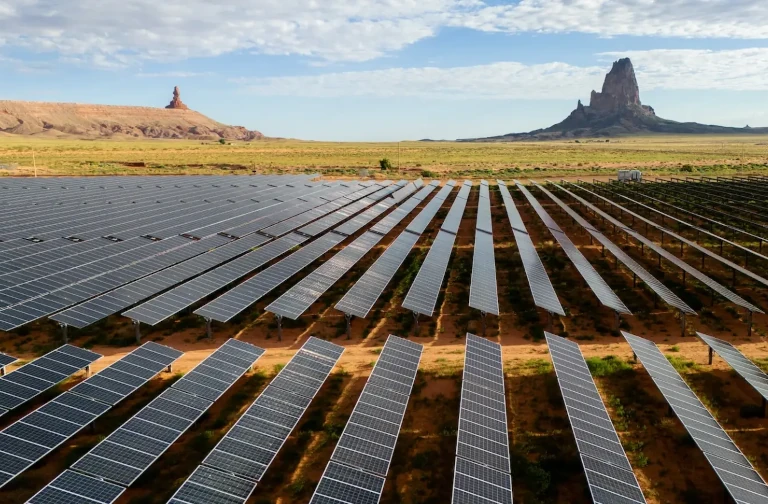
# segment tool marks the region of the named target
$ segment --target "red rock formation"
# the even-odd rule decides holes
[[[178,109],[187,110],[190,108],[182,102],[180,98],[180,92],[178,86],[174,86],[173,97],[169,105],[164,108],[169,109]]]

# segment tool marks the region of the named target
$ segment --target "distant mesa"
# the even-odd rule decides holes
[[[179,87],[175,85],[173,93],[173,98],[169,104],[169,105],[164,108],[169,109],[180,109],[187,110],[190,108],[182,102],[180,98],[180,94]]]
[[[54,138],[154,138],[208,140],[217,141],[221,139],[247,141],[265,138],[262,133],[239,126],[225,125],[191,109],[181,101],[178,85],[174,89],[172,101],[164,108],[63,103],[11,101],[0,101],[0,136],[17,135],[36,136]]]
[[[640,92],[633,65],[629,57],[614,62],[611,70],[606,76],[601,92],[592,91],[589,106],[584,106],[579,99],[576,109],[563,121],[550,127],[525,133],[514,133],[493,137],[459,140],[481,142],[539,140],[553,140],[575,138],[600,138],[652,133],[671,134],[768,134],[768,128],[737,128],[708,125],[690,122],[682,123],[658,117],[652,107],[641,104]]]

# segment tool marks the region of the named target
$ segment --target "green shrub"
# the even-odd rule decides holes
[[[593,376],[599,377],[603,377],[615,374],[621,372],[631,371],[633,366],[615,356],[608,356],[603,358],[595,357],[586,358],[586,362]]]
[[[387,171],[392,169],[392,166],[390,161],[388,158],[384,158],[379,161],[380,167],[382,171]]]

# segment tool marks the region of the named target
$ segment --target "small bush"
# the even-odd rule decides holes
[[[382,171],[387,171],[392,169],[392,166],[390,161],[388,158],[384,158],[379,161],[380,167]]]
[[[219,142],[221,145],[225,145],[227,143],[225,139],[220,137]]]
[[[614,356],[608,356],[603,358],[595,357],[586,358],[586,362],[593,376],[599,377],[603,377],[615,374],[620,372],[624,372],[632,370],[632,366],[626,362]]]

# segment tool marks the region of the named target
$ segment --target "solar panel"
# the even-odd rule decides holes
[[[452,253],[456,235],[440,230],[427,255],[403,302],[402,306],[416,313],[425,315],[429,317],[433,315],[439,294]]]
[[[646,502],[621,443],[584,359],[578,344],[549,333],[545,333],[546,339],[573,432],[593,499],[595,503],[605,502],[599,495],[605,495],[618,502]]]
[[[14,461],[12,465],[0,465],[0,488],[51,452],[154,376],[181,356],[182,352],[152,342],[148,342],[93,376],[85,380],[9,426],[0,432],[0,458]],[[73,347],[79,355],[89,351]],[[56,494],[55,488],[50,493]]]
[[[514,201],[505,184],[497,180],[511,226],[535,305],[546,310],[551,313],[555,313],[564,316],[565,314],[545,269],[516,207]]]
[[[455,186],[455,181],[449,180],[440,190],[435,196],[413,220],[409,224],[406,228],[406,230],[417,234],[422,234],[434,216],[443,204]]]
[[[576,212],[545,188],[534,182],[531,182],[536,186],[565,211],[588,232],[593,236],[634,274],[645,282],[664,302],[686,314],[696,314],[696,312],[674,293],[661,282],[648,272],[645,268],[635,261],[618,246],[612,242]]]
[[[388,215],[369,230],[382,235],[388,234],[396,226],[425,199],[433,192],[435,188],[439,185],[439,181],[434,181],[423,187],[414,195],[402,204],[394,211]]]
[[[499,315],[493,237],[492,235],[478,229],[475,234],[475,239],[470,290],[469,306],[485,313]]]
[[[639,220],[661,231],[665,234],[685,244],[701,253],[746,276],[765,286],[768,286],[768,279],[756,274],[749,270],[717,254],[693,241],[689,240],[665,227],[660,225],[641,215],[607,198],[585,188],[581,186],[581,189],[587,192],[617,208]],[[622,228],[627,227],[622,224]],[[766,258],[759,254],[761,258]],[[754,251],[750,251],[756,254]]]
[[[557,184],[552,184],[559,189],[565,192],[571,196],[593,212],[623,231],[684,271],[731,302],[757,313],[764,313],[761,309],[750,303],[737,294],[691,266],[652,241],[639,234],[588,201],[569,190]]]
[[[194,504],[216,502],[245,503],[324,382],[327,378],[343,352],[344,348],[311,336],[307,341],[207,456],[200,467],[182,485],[169,502]],[[224,481],[222,474],[233,479]]]
[[[349,315],[365,318],[420,237],[422,232],[437,212],[452,189],[453,185],[446,185],[422,210],[413,221],[419,220],[419,224],[402,232],[336,305],[336,309]],[[401,209],[407,206],[409,202],[420,195],[418,194],[402,205]],[[390,230],[397,223],[390,223]],[[401,220],[408,213],[397,218]],[[427,186],[422,191],[431,187]],[[409,211],[415,208],[415,204]],[[394,215],[397,211],[389,215]]]
[[[462,185],[459,192],[450,209],[440,229],[453,234],[457,234],[465,209],[469,193],[473,184],[469,181],[465,181]]]
[[[92,477],[99,481],[105,481],[128,487],[145,471],[239,379],[263,355],[264,350],[247,343],[230,339],[194,368],[81,458],[72,466],[72,470]]]
[[[743,378],[757,391],[764,400],[768,400],[768,375],[760,368],[745,356],[734,346],[728,342],[699,332],[697,332],[697,336],[709,346],[711,350],[715,352],[724,360]]]
[[[393,454],[422,353],[422,346],[404,339],[390,335],[352,413],[310,502],[317,504],[326,502],[375,504],[379,502]],[[370,415],[370,408],[383,409],[389,413],[384,417]]]
[[[18,359],[9,355],[2,353],[0,353],[0,368],[3,368],[17,361]]]
[[[0,412],[7,412],[25,403],[81,370],[89,366],[101,357],[102,355],[70,345],[64,345],[18,368],[12,372],[0,377]]]
[[[516,181],[516,184],[559,244],[590,288],[603,305],[608,307],[618,313],[631,314],[631,312],[589,262],[528,190],[520,183]]]
[[[501,346],[467,332],[465,360],[462,385],[452,503],[488,503],[511,504],[512,500],[507,419]]]
[[[72,471],[66,470],[53,481],[27,501],[30,504],[47,504],[60,503],[65,504],[90,503],[112,504],[126,490],[119,486],[92,478]]]
[[[768,502],[768,486],[748,460],[733,442],[729,435],[719,424],[653,342],[627,333],[621,332],[676,415],[705,456],[712,467],[735,502],[756,503]]]

